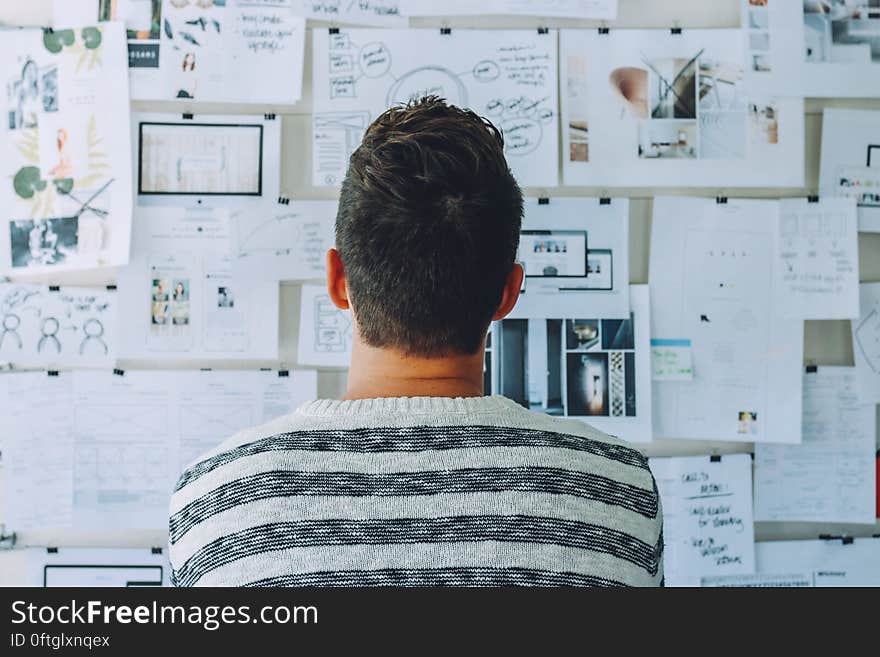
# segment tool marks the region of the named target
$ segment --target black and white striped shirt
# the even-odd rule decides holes
[[[662,583],[662,517],[656,485],[642,453],[578,421],[558,419],[530,412],[502,397],[464,399],[418,398],[310,402],[291,415],[234,436],[187,469],[177,484],[170,508],[170,550],[174,583],[179,586],[654,586]]]

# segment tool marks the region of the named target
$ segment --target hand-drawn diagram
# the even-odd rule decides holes
[[[333,305],[328,296],[315,298],[314,303],[315,320],[314,347],[316,352],[346,353],[349,349],[352,335],[351,316],[342,312]]]
[[[447,34],[432,30],[381,31],[373,30],[352,30],[331,34],[316,32],[314,60],[315,98],[314,133],[315,154],[313,177],[316,185],[340,184],[349,158],[367,123],[389,107],[414,101],[427,96],[439,96],[454,105],[469,108],[490,119],[504,134],[506,153],[516,176],[522,185],[555,185],[558,146],[555,138],[557,122],[556,33],[547,31],[455,31]]]
[[[350,313],[335,307],[324,286],[312,285],[303,285],[301,295],[300,324],[297,361],[302,365],[348,367],[350,358],[354,329]]]
[[[865,401],[880,402],[880,284],[862,284],[860,289],[861,315],[859,319],[852,322],[852,329],[856,366],[861,384],[861,389],[865,391]]]
[[[2,284],[0,288],[0,361],[8,361],[22,367],[48,365],[63,366],[86,365],[106,366],[112,363],[115,353],[116,291],[85,288],[52,288],[36,285]]]
[[[259,275],[261,279],[298,280],[322,278],[325,270],[324,258],[327,251],[334,243],[334,225],[338,204],[334,201],[295,201],[283,206],[268,202],[258,208],[236,211],[231,214],[231,225],[234,267]]]

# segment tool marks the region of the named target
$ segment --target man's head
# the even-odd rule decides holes
[[[523,272],[515,262],[523,207],[522,194],[505,160],[502,135],[493,125],[472,112],[453,107],[433,96],[385,112],[368,129],[361,145],[352,156],[347,176],[343,183],[336,225],[336,250],[328,254],[328,279],[331,296],[340,307],[352,306],[361,340],[370,346],[427,358],[474,353],[480,350],[490,322],[507,314],[516,302]]]

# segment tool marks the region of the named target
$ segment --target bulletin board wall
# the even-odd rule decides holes
[[[565,187],[525,190],[527,195],[552,197],[569,196],[605,196],[630,198],[630,283],[649,283],[649,251],[653,197],[660,195],[722,196],[752,198],[798,197],[817,193],[823,108],[830,107],[880,110],[880,100],[806,100],[806,188],[709,189],[705,188],[617,188]],[[311,186],[311,66],[310,37],[307,41],[303,100],[294,106],[258,108],[238,105],[199,105],[198,113],[278,113],[282,119],[281,193],[293,199],[334,199],[336,190]],[[608,27],[680,28],[723,28],[740,26],[740,3],[736,0],[665,0],[620,0],[619,18]],[[150,547],[165,544],[165,535],[160,531],[89,532],[75,531],[34,532],[19,534],[18,546],[67,546]],[[804,358],[809,365],[853,365],[853,350],[849,321],[806,321]],[[880,532],[880,522],[874,526],[858,525],[756,522],[756,540],[815,539],[820,533],[868,536]],[[464,28],[597,27],[596,21],[546,20],[518,17],[445,19],[413,19],[413,26]],[[296,368],[300,284],[281,284],[280,364]],[[640,447],[648,456],[669,456],[753,452],[753,444],[663,440]],[[51,0],[0,3],[0,24],[45,24],[51,14]],[[860,280],[864,282],[880,281],[880,234],[859,234]],[[336,398],[345,390],[346,372],[328,369],[319,371],[319,396]],[[163,364],[163,368],[205,367],[250,369],[278,365],[274,362],[192,362]],[[112,283],[112,271],[65,277],[65,285]],[[0,554],[0,582],[14,583],[16,569],[15,552]],[[133,111],[189,111],[175,103],[133,103]],[[120,368],[133,369],[156,367],[149,362],[121,361]]]

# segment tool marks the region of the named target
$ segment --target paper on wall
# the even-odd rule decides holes
[[[755,445],[755,520],[762,521],[837,522],[874,524],[876,519],[875,498],[876,485],[875,444],[876,427],[875,406],[859,400],[857,380],[854,367],[823,367],[805,373],[803,395],[803,442],[799,445]]]
[[[119,373],[91,371],[63,372],[54,377],[41,373],[9,374],[8,399],[0,401],[11,413],[10,432],[4,441],[4,488],[7,526],[17,529],[74,527],[83,528],[161,528],[167,526],[167,509],[172,487],[185,465],[239,431],[285,415],[317,394],[316,372],[290,372],[283,376],[267,371],[166,371],[144,370]]]
[[[773,96],[802,96],[802,82],[804,60],[802,45],[803,40],[802,17],[796,0],[777,2],[756,2],[752,0],[742,0],[741,29],[746,59],[745,72],[750,92]]]
[[[325,286],[317,285],[304,285],[301,289],[301,303],[297,362],[302,365],[311,366],[346,367],[350,365],[352,342],[355,329],[350,311],[339,310],[332,302]]]
[[[309,19],[327,21],[338,23],[393,27],[405,27],[408,22],[401,10],[401,6],[406,0],[360,0],[356,2],[349,0],[300,0],[302,7],[300,11]]]
[[[597,186],[713,186],[798,187],[804,184],[804,136],[803,99],[763,96],[750,90],[745,70],[741,30],[725,29],[686,30],[676,35],[667,30],[614,29],[605,33],[594,30],[562,30],[560,38],[560,77],[562,81],[563,171],[565,184]]]
[[[44,548],[25,548],[25,581],[20,585],[37,587],[170,587],[170,566],[165,549],[139,548],[61,548],[51,552]]]
[[[855,363],[860,401],[868,403],[880,403],[880,283],[870,283],[860,285],[861,316],[851,322]]]
[[[404,14],[411,16],[450,16],[518,14],[545,17],[560,17],[605,20],[616,20],[618,0],[484,0],[478,3],[468,0],[445,0],[441,4],[435,0],[402,0]]]
[[[855,200],[850,198],[836,198],[827,196],[815,202],[804,199],[781,199],[780,204],[780,216],[774,240],[776,254],[773,309],[780,317],[796,319],[849,319],[859,316],[858,286],[859,282],[858,223]]]
[[[276,280],[254,280],[235,273],[230,255],[229,215],[226,209],[201,206],[194,208],[138,206],[136,210],[137,224],[131,265],[119,271],[120,307],[119,355],[123,358],[159,360],[166,359],[207,359],[276,360],[278,356],[279,289]]]
[[[629,270],[629,203],[627,199],[615,199],[605,202],[596,198],[558,198],[548,199],[526,198],[518,260],[525,270],[526,277],[520,298],[511,314],[510,318],[549,318],[570,315],[627,318],[630,311],[628,278]]]
[[[755,570],[755,560],[752,497],[751,458],[748,454],[724,455],[719,461],[706,456],[659,458],[651,458],[649,464],[656,481],[663,507],[664,559],[664,573],[666,586],[699,586],[702,577],[752,574]]]
[[[595,317],[587,320],[581,316],[545,319],[506,319],[494,324],[487,351],[487,368],[491,385],[486,389],[507,397],[534,411],[580,419],[598,429],[632,442],[649,442],[652,438],[651,409],[651,381],[649,348],[650,304],[647,285],[630,286],[629,300],[632,313],[625,319]]]
[[[47,366],[57,368],[89,366],[111,366],[115,360],[116,342],[117,298],[116,289],[68,287],[51,287],[39,285],[11,284],[0,284],[0,362],[8,362],[19,368]]]
[[[658,197],[654,202],[650,262],[652,339],[691,340],[694,378],[690,381],[654,381],[654,430],[657,437],[756,442],[800,443],[801,437],[801,394],[803,351],[803,320],[781,320],[773,311],[773,235],[778,219],[778,201],[731,200],[721,205],[712,199]]]
[[[277,200],[280,194],[281,121],[274,115],[177,115],[165,113],[134,113],[132,121],[132,138],[137,147],[132,160],[137,182],[137,204],[142,205],[198,205],[247,207],[266,199]]]
[[[341,185],[351,156],[370,123],[392,105],[432,94],[446,99],[452,105],[469,108],[493,121],[505,134],[505,152],[515,177],[522,186],[556,186],[558,179],[557,31],[542,33],[532,30],[453,30],[447,35],[436,29],[408,29],[394,30],[352,29],[333,34],[323,29],[313,32],[313,184],[321,186]]]
[[[824,110],[820,166],[820,191],[822,195],[854,197],[858,205],[859,230],[865,232],[880,232],[880,112],[828,108]]]
[[[766,586],[851,587],[880,587],[880,538],[857,538],[844,541],[839,538],[820,540],[782,541],[760,542],[756,544],[756,571],[755,580],[734,576],[703,579],[703,586]]]
[[[326,272],[325,259],[327,251],[335,245],[335,222],[338,205],[337,201],[290,201],[283,205],[266,201],[258,206],[234,210],[231,215],[231,254],[234,272],[250,279],[257,278],[264,280],[304,280],[324,278]]]
[[[37,274],[122,265],[128,261],[132,203],[131,184],[128,87],[125,64],[123,27],[119,22],[64,29],[47,32],[32,29],[8,31],[0,42],[0,76],[6,88],[6,119],[0,133],[0,205],[5,212],[0,236],[0,275]]]

